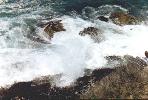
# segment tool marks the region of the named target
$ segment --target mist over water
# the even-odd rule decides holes
[[[93,5],[94,1],[91,6],[88,0],[84,1],[70,1],[58,0],[54,1],[50,0],[34,0],[30,2],[26,0],[19,1],[9,0],[4,3],[0,5],[0,86],[3,86],[11,84],[15,82],[28,81],[40,76],[62,74],[61,83],[56,84],[61,86],[68,85],[76,79],[84,74],[84,69],[89,68],[89,69],[102,68],[106,67],[106,61],[104,57],[114,55],[122,56],[127,54],[134,56],[144,57],[144,51],[148,49],[147,43],[148,43],[147,37],[148,27],[146,24],[142,23],[139,25],[131,25],[121,26],[96,20],[96,16],[101,15],[107,15],[111,12],[121,10],[127,12],[132,9],[125,8],[125,6],[117,5],[110,5],[119,3],[121,2],[106,1],[102,2],[96,1],[98,5]],[[66,31],[60,32],[55,33],[54,37],[50,41],[47,34],[43,30],[43,28],[38,27],[38,23],[50,21],[47,19],[53,19],[61,19]],[[84,36],[80,36],[79,32],[86,28],[92,26],[94,26],[103,31],[103,40],[100,42],[95,42],[89,35]],[[42,43],[33,41],[27,38],[28,33],[31,36],[38,36],[47,42],[47,44]],[[138,12],[147,18],[147,9],[142,9],[143,7],[142,5],[137,12]],[[73,8],[76,3],[81,4],[86,4],[80,11],[80,12]],[[67,6],[74,9],[66,10]],[[145,2],[141,0],[138,4]],[[64,15],[63,11],[67,11]],[[61,9],[57,10],[59,6]],[[135,4],[136,7],[140,6]],[[127,2],[132,4],[132,2]]]

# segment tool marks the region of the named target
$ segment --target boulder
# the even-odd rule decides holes
[[[28,26],[28,29],[26,29],[28,34],[24,35],[27,39],[31,40],[31,41],[40,43],[49,44],[49,41],[46,40],[42,37],[36,33],[36,27],[34,26]],[[26,31],[25,30],[25,32],[26,32]]]
[[[89,28],[84,28],[84,30],[82,31],[80,31],[79,35],[83,36],[88,35],[90,35],[93,40],[97,41],[97,42],[102,40],[103,36],[102,34],[102,30],[99,29],[94,27],[87,27]]]
[[[135,17],[131,15],[121,12],[113,12],[115,13],[111,13],[110,17],[109,17],[114,24],[121,25],[133,25],[138,24],[139,21],[138,18]]]
[[[60,22],[63,20],[58,20],[54,21],[51,21],[45,24],[47,25],[45,26],[44,30],[49,36],[51,39],[53,37],[54,33],[62,31],[66,31],[64,28],[63,24]]]

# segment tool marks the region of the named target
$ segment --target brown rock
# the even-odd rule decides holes
[[[137,22],[139,22],[137,18],[131,15],[123,13],[124,12],[114,12],[116,13],[112,13],[109,18],[111,19],[114,24],[121,25],[134,25],[139,23]]]
[[[52,21],[48,22],[44,29],[44,30],[50,37],[51,39],[53,37],[54,33],[62,31],[65,31],[63,24],[60,22],[63,20],[59,20],[55,21]]]
[[[145,55],[148,59],[148,51],[145,51]]]
[[[87,28],[86,28],[78,34],[81,34],[79,35],[85,36],[86,34],[91,35],[98,35],[98,31],[99,31],[97,28],[93,27],[89,27]]]

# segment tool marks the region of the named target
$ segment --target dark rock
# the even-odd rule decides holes
[[[97,82],[97,83],[109,75],[110,75],[113,73],[119,74],[122,77],[118,77],[121,79],[119,80],[128,81],[130,80],[132,84],[132,82],[138,80],[132,75],[137,75],[138,72],[144,69],[145,66],[147,66],[145,62],[141,59],[137,57],[135,58],[131,56],[127,55],[122,57],[118,56],[110,56],[106,57],[106,59],[116,61],[124,60],[123,64],[122,64],[118,67],[112,68],[96,69],[92,71],[89,75],[84,75],[83,77],[79,77],[74,83],[73,85],[65,87],[60,87],[52,86],[51,83],[52,79],[49,79],[49,81],[48,81],[48,77],[42,77],[41,79],[37,79],[32,81],[26,82],[21,82],[13,84],[10,88],[6,89],[0,90],[0,96],[1,100],[18,100],[16,99],[25,100],[42,100],[65,99],[80,99],[80,95],[87,91],[87,89]],[[90,70],[86,70],[89,72],[90,72]],[[59,77],[58,75],[57,77]]]
[[[1,100],[20,100],[18,99],[23,100],[45,100],[62,99],[71,99],[75,98],[75,99],[79,97],[79,96],[75,94],[72,88],[68,88],[64,87],[65,88],[55,87],[51,87],[50,83],[46,83],[38,85],[36,85],[32,82],[21,82],[17,83],[13,85],[3,93],[2,98]],[[19,99],[22,98],[24,99]]]
[[[110,17],[109,17],[112,21],[114,24],[121,25],[134,25],[139,23],[139,22],[138,18],[135,17],[131,15],[123,13],[124,12],[114,12],[116,13],[111,13]]]
[[[103,68],[101,69],[97,69],[93,71],[91,77],[93,77],[94,81],[98,81],[102,79],[104,77],[108,75],[114,71],[116,69],[108,68]]]
[[[45,100],[62,99],[77,99],[81,98],[79,96],[82,92],[83,91],[88,88],[91,83],[101,79],[112,72],[115,69],[104,68],[106,69],[97,69],[93,71],[91,75],[87,76],[85,76],[78,78],[74,84],[74,85],[69,86],[65,87],[61,87],[51,86],[50,81],[49,82],[45,81],[46,82],[37,83],[35,82],[40,82],[40,79],[39,81],[21,82],[13,84],[10,88],[2,90],[0,90],[0,92],[1,100]],[[47,80],[46,78],[45,76],[45,80]]]
[[[90,75],[86,75],[77,79],[75,83],[74,90],[80,94],[84,92],[91,84],[97,82],[95,81],[99,81],[104,77],[108,75],[114,71],[114,69],[109,68],[106,68],[102,69],[97,69],[93,70],[91,74]]]
[[[145,51],[145,55],[148,59],[148,51]]]
[[[96,41],[96,42],[100,42],[103,38],[102,30],[99,29],[94,27],[87,27],[89,28],[84,28],[84,30],[82,31],[80,31],[79,35],[83,36],[88,35],[90,35],[92,39]]]
[[[117,61],[121,60],[121,56],[117,56],[113,55],[115,56],[107,56],[106,57],[105,56],[106,60],[111,61]]]
[[[46,44],[49,44],[49,42],[45,40],[40,36],[37,34],[36,33],[36,27],[34,26],[29,26],[28,28],[28,32],[27,33],[29,34],[24,35],[25,37],[32,41]]]
[[[82,35],[80,36],[85,36],[86,34],[88,35],[95,36],[93,35],[98,35],[98,31],[99,31],[97,28],[93,27],[89,27],[87,28],[86,28],[78,34]]]
[[[102,21],[107,22],[109,21],[109,19],[103,16],[99,16],[99,17],[96,18],[100,20]]]
[[[66,31],[64,28],[63,24],[60,22],[63,20],[59,20],[55,21],[51,21],[45,24],[46,25],[44,29],[44,30],[49,36],[51,39],[53,37],[54,33],[62,31]]]

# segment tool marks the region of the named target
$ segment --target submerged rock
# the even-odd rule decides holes
[[[49,36],[51,39],[53,37],[54,33],[62,31],[66,31],[64,28],[63,24],[60,22],[63,20],[57,20],[55,21],[51,21],[45,24],[46,25],[44,29],[44,30]]]
[[[114,24],[121,25],[134,25],[139,23],[139,22],[138,18],[135,17],[131,15],[123,13],[124,12],[113,12],[115,13],[111,13],[110,17],[109,17]]]
[[[30,40],[34,42],[46,44],[49,44],[49,42],[42,37],[37,34],[36,31],[36,27],[32,25],[30,27],[29,25],[27,30],[26,28],[27,32],[25,30],[25,33],[29,33],[23,36]]]
[[[87,27],[89,28],[84,28],[84,30],[82,31],[80,31],[79,35],[83,36],[88,35],[90,35],[92,39],[93,39],[98,42],[100,42],[103,38],[102,30],[97,29],[99,28],[91,27]]]
[[[96,18],[100,20],[102,21],[107,22],[110,21],[108,20],[110,19],[104,16],[100,16]]]

